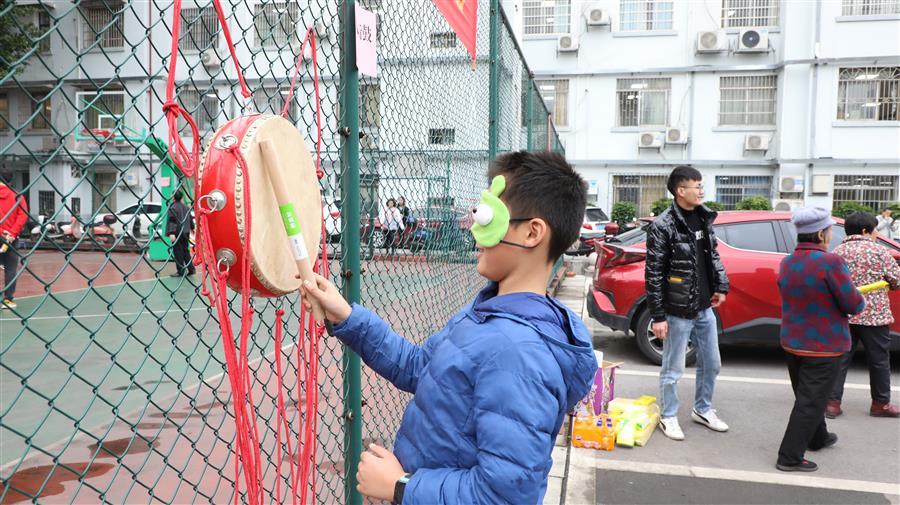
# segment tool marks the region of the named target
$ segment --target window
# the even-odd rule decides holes
[[[28,112],[37,113],[32,120],[30,128],[33,130],[45,130],[50,128],[51,122],[51,99],[47,94],[43,93],[44,94],[32,94],[32,109]]]
[[[842,243],[846,236],[846,232],[843,225],[838,224],[838,225],[832,227],[832,238],[830,243],[828,249],[832,250]],[[786,239],[788,250],[792,251],[796,246],[796,235],[797,237],[796,229],[793,223],[788,220],[783,221],[786,228],[785,230],[787,234]],[[890,246],[885,242],[880,240],[881,245]]]
[[[429,143],[435,145],[450,145],[455,143],[455,129],[441,128],[443,129],[429,129]]]
[[[209,93],[202,95],[202,101],[200,93],[196,90],[180,89],[177,94],[181,107],[193,117],[197,125],[199,133],[215,130],[216,119],[219,113],[219,109],[220,103],[218,97],[213,93]],[[181,135],[190,135],[187,122],[181,117],[179,117],[178,127]]]
[[[614,203],[623,202],[630,202],[636,204],[638,217],[649,215],[654,201],[667,197],[666,181],[667,183],[667,175],[617,175],[613,177]]]
[[[900,183],[900,176],[882,175],[834,175],[834,182],[833,205],[837,205],[844,202],[855,202],[863,204],[878,212],[898,201],[898,183]]]
[[[900,120],[900,114],[897,110],[900,106],[900,67],[876,67],[872,68],[844,68],[840,69],[837,109],[837,120],[859,121],[895,121]]]
[[[754,196],[761,196],[771,200],[773,185],[773,180],[772,176],[716,176],[716,201],[724,206],[726,210],[734,210],[737,203],[746,198]]]
[[[431,48],[453,48],[457,47],[457,38],[455,32],[442,32],[438,33],[432,33],[430,36]]]
[[[720,77],[720,102],[719,125],[732,125],[736,126],[751,125],[775,125],[776,109],[776,87],[777,77],[773,75],[764,75],[762,76],[726,76]]]
[[[218,20],[214,9],[209,7],[204,8],[187,8],[182,10],[181,17],[181,33],[180,46],[182,50],[189,51],[202,51],[209,48],[214,48],[217,46]]]
[[[5,130],[9,128],[10,120],[9,100],[7,94],[3,93],[0,96],[0,130]]]
[[[722,5],[722,28],[777,26],[779,21],[779,0],[723,0]]]
[[[601,208],[595,207],[593,208],[587,208],[585,211],[586,220],[592,222],[605,221],[609,221],[609,218]]]
[[[568,127],[567,112],[569,84],[569,80],[546,80],[536,82],[539,91],[548,109],[551,113],[552,119],[554,124],[559,127]]]
[[[45,216],[49,217],[53,215],[55,211],[55,191],[38,191],[39,205],[39,214]]]
[[[770,252],[776,253],[780,252],[777,243],[774,225],[771,221],[765,221],[761,222],[739,223],[726,226],[726,237],[719,237],[729,245],[736,248],[753,251]]]
[[[124,45],[124,17],[118,13],[113,12],[108,8],[82,8],[83,22],[82,24],[83,44],[85,48],[90,48],[99,41],[99,47],[106,49],[109,48],[122,48]]]
[[[360,118],[361,126],[365,128],[378,129],[381,127],[381,117],[380,113],[381,99],[381,92],[379,84],[364,84],[360,86]]]
[[[620,16],[619,31],[638,31],[669,30],[673,29],[673,2],[660,0],[620,0]]]
[[[71,215],[78,217],[81,215],[81,201],[80,197],[73,197],[71,200]]]
[[[257,112],[280,115],[284,107],[288,95],[288,91],[281,91],[279,88],[266,88],[258,89],[253,95],[254,106]],[[297,95],[295,91],[288,113],[288,118],[291,122],[295,122],[299,119],[297,103]]]
[[[40,11],[38,14],[38,34],[42,37],[39,43],[39,48],[40,52],[45,53],[50,51],[51,16],[46,11]]]
[[[559,34],[568,33],[570,29],[571,5],[570,0],[524,0],[523,11],[523,19],[524,35]]]
[[[80,115],[83,134],[87,135],[87,130],[105,130],[112,132],[122,129],[125,125],[119,123],[125,111],[125,96],[124,91],[114,91],[100,90],[102,91],[82,92],[76,93],[76,107]]]
[[[847,16],[870,16],[885,15],[900,14],[900,0],[843,0],[843,6],[842,15]]]
[[[668,100],[670,92],[671,78],[649,78],[647,79],[617,79],[617,101],[618,105],[617,126],[667,126],[668,110]]]
[[[269,3],[255,6],[254,21],[256,36],[256,46],[261,47],[284,47],[292,40],[300,42],[296,35],[297,24],[300,20],[299,15],[299,5],[295,2],[288,3],[280,2],[278,3]]]

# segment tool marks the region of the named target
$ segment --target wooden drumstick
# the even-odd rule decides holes
[[[295,208],[287,192],[287,187],[282,176],[280,158],[272,140],[261,140],[259,145],[270,183],[274,191],[286,233],[287,233],[300,278],[305,281],[309,281],[313,286],[317,285]],[[318,322],[324,322],[324,310],[313,298],[307,297],[311,305],[314,319]]]

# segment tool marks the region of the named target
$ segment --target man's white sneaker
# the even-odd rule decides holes
[[[692,419],[693,421],[703,425],[714,431],[720,432],[724,432],[728,431],[729,427],[726,423],[719,419],[714,408],[705,413],[701,414],[694,410],[692,410]]]
[[[680,441],[685,439],[684,434],[676,417],[672,417],[668,418],[661,418],[659,422],[659,426],[664,435],[673,440]]]

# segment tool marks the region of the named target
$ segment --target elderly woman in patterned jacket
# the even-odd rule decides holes
[[[841,403],[846,376],[857,342],[861,342],[864,348],[869,370],[871,397],[870,415],[876,417],[900,417],[900,407],[890,404],[890,363],[889,348],[891,338],[889,328],[894,321],[891,310],[887,289],[879,289],[865,294],[866,308],[863,312],[850,318],[849,324],[852,341],[851,351],[844,355],[839,372],[826,408],[826,417],[834,418],[842,414]],[[888,282],[891,290],[900,289],[900,267],[885,247],[877,243],[877,219],[870,214],[859,212],[848,216],[845,225],[847,237],[833,252],[845,259],[849,267],[854,285],[859,286],[878,282],[883,280]]]

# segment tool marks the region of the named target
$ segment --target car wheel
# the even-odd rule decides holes
[[[654,335],[651,326],[651,319],[649,309],[644,308],[641,313],[637,321],[636,330],[636,336],[638,347],[644,356],[657,365],[662,365],[663,345],[663,341]],[[696,357],[696,351],[689,340],[686,355],[686,365],[691,366],[695,363]]]

